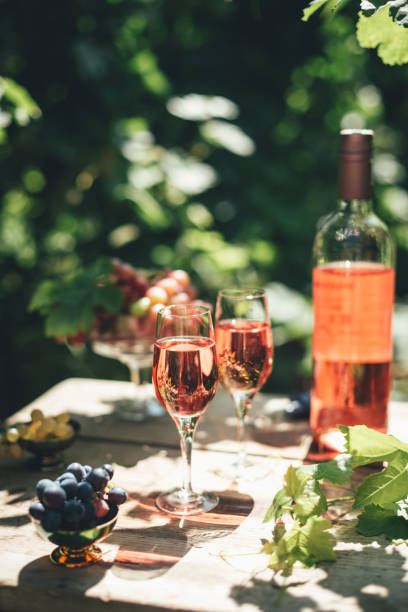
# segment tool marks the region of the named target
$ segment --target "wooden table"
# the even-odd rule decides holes
[[[10,419],[10,423],[28,419],[31,409],[38,407],[51,416],[68,410],[81,424],[81,433],[73,446],[65,452],[67,463],[76,460],[96,466],[108,461],[115,465],[114,483],[128,490],[129,499],[121,508],[116,528],[101,545],[104,552],[103,561],[86,569],[69,569],[53,566],[47,557],[54,546],[36,534],[27,514],[28,507],[35,495],[35,484],[42,475],[28,467],[27,456],[20,463],[7,459],[0,461],[0,610],[18,612],[129,611],[193,610],[198,612],[269,611],[278,606],[283,612],[316,610],[329,612],[386,611],[407,610],[408,550],[406,546],[394,546],[382,538],[363,538],[353,530],[355,519],[350,515],[343,516],[335,529],[337,539],[337,562],[321,564],[317,569],[296,569],[282,598],[263,555],[241,555],[259,550],[262,537],[271,538],[271,524],[263,524],[262,520],[289,464],[300,464],[311,444],[307,421],[289,422],[284,419],[283,409],[288,399],[260,394],[255,403],[248,447],[254,462],[264,474],[260,479],[236,486],[219,474],[220,468],[232,461],[236,450],[236,420],[228,397],[220,390],[199,424],[193,456],[193,485],[218,492],[220,504],[207,514],[181,519],[157,511],[154,502],[157,492],[181,484],[181,466],[176,428],[167,415],[142,424],[131,423],[120,418],[120,404],[135,391],[131,383],[86,379],[71,379],[60,383]],[[390,431],[408,443],[408,403],[392,402],[390,408]]]

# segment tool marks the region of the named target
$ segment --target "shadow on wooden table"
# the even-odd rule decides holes
[[[374,612],[394,612],[406,610],[407,553],[402,554],[402,549],[392,548],[385,538],[379,538],[376,542],[372,539],[356,535],[352,542],[360,549],[337,551],[337,561],[330,563],[321,563],[318,570],[299,569],[288,579],[286,588],[282,579],[268,581],[255,577],[240,585],[234,586],[231,591],[231,597],[240,605],[251,604],[264,612],[268,612],[276,606],[288,612],[292,611],[321,609],[321,601],[326,601],[328,607],[323,608],[335,612],[346,610]]]
[[[264,445],[277,448],[298,447],[304,445],[304,439],[311,433],[307,422],[302,422],[294,423],[290,422],[278,425],[271,425],[266,423],[261,426],[248,428],[248,433],[253,440]]]
[[[128,515],[151,525],[138,528],[117,529],[105,540],[109,543],[119,545],[114,564],[111,571],[120,578],[131,580],[144,580],[154,578],[166,572],[183,558],[193,546],[198,547],[215,538],[225,537],[234,531],[252,511],[254,501],[250,496],[230,490],[220,492],[216,492],[220,500],[216,508],[209,512],[188,517],[178,517],[163,513],[156,507],[155,502],[158,492],[152,492],[146,496],[135,497],[137,503]]]
[[[25,566],[21,571],[18,577],[18,587],[32,593],[46,583],[48,592],[56,592],[62,597],[68,592],[77,596],[84,595],[88,589],[102,580],[107,570],[111,567],[111,563],[100,562],[89,567],[75,568],[69,568],[52,566],[48,555],[36,559]],[[28,602],[27,603],[27,609],[29,609]]]

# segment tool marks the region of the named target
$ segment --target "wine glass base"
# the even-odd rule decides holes
[[[253,482],[265,478],[270,472],[270,468],[260,464],[253,463],[247,459],[244,463],[235,462],[220,469],[215,470],[215,474],[232,482],[238,483],[245,482]]]
[[[210,511],[212,509],[217,505],[219,500],[217,496],[209,492],[199,494],[197,493],[193,493],[189,495],[182,489],[175,489],[171,491],[160,495],[156,499],[156,504],[159,509],[163,511],[174,515],[181,516],[195,515]]]
[[[116,405],[117,414],[121,420],[129,421],[139,423],[165,416],[165,411],[157,400],[153,398],[143,400],[135,399],[124,400]]]

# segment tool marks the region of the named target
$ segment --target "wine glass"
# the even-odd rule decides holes
[[[156,500],[156,505],[162,510],[175,515],[189,515],[202,513],[212,509],[218,502],[218,497],[211,493],[198,493],[193,490],[191,482],[191,456],[194,433],[199,420],[213,398],[216,390],[218,375],[213,325],[209,308],[188,304],[167,306],[158,312],[153,361],[153,380],[157,397],[174,421],[179,431],[184,474],[182,487],[159,495]]]
[[[141,422],[164,415],[163,407],[156,400],[152,386],[144,380],[142,384],[140,373],[142,369],[151,368],[153,359],[154,327],[154,321],[150,319],[145,320],[129,315],[121,315],[121,326],[114,326],[109,323],[97,330],[93,330],[90,335],[91,346],[94,353],[107,358],[116,359],[128,367],[131,380],[134,384],[134,397],[121,401],[117,407],[121,418],[130,421]]]
[[[237,480],[251,478],[249,469],[251,465],[246,458],[245,429],[246,417],[250,409],[254,396],[265,383],[272,370],[273,358],[273,343],[265,293],[262,289],[235,289],[221,290],[217,297],[215,316],[215,333],[219,372],[219,378],[223,386],[231,397],[237,413],[237,433],[239,448],[237,460],[233,467],[232,477]]]

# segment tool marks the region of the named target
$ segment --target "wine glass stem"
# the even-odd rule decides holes
[[[244,469],[246,460],[246,418],[252,403],[252,399],[245,395],[240,394],[233,397],[237,413],[237,430],[238,452],[238,456],[237,460],[238,470],[240,472]]]
[[[191,483],[191,457],[194,433],[197,422],[197,417],[178,417],[178,421],[180,437],[181,452],[183,463],[183,480],[182,491],[186,498],[187,498],[193,495],[193,491]]]
[[[141,385],[140,384],[140,373],[139,368],[133,367],[131,367],[129,368],[130,372],[130,378],[133,383],[137,386]]]

